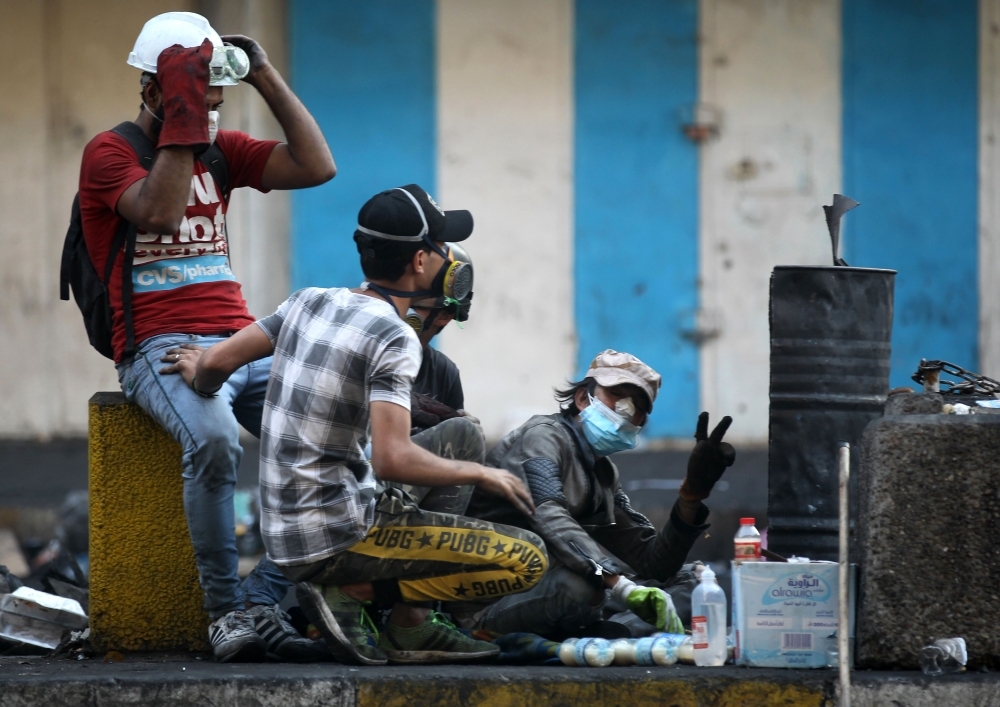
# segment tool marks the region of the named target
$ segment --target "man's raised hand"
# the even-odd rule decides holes
[[[680,496],[687,501],[699,501],[708,497],[716,483],[728,467],[733,465],[736,454],[735,449],[728,443],[721,441],[733,421],[730,416],[724,416],[709,436],[708,432],[709,412],[702,412],[699,416],[695,434],[696,444],[689,458],[686,476],[680,489]]]
[[[269,61],[266,53],[257,41],[249,37],[242,35],[226,35],[221,37],[224,43],[228,43],[241,49],[246,53],[249,60],[250,66],[249,72],[243,80],[254,86],[254,80],[258,72],[269,66]]]

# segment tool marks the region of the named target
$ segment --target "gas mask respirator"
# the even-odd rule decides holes
[[[371,288],[384,296],[388,295],[411,298],[422,297],[443,297],[446,305],[459,305],[461,301],[467,299],[472,291],[474,278],[472,264],[453,257],[451,250],[446,251],[429,237],[429,226],[423,211],[413,194],[403,188],[396,188],[412,202],[420,217],[422,224],[422,231],[415,237],[403,237],[377,232],[358,225],[357,230],[368,235],[393,240],[415,241],[422,239],[445,261],[432,282],[430,291],[404,292],[370,284]],[[411,309],[404,318],[416,328],[410,320],[411,312],[416,319],[420,317]]]
[[[424,328],[425,320],[415,309],[411,307],[404,318],[404,321],[418,334],[422,333]]]

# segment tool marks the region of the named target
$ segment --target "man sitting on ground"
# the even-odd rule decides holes
[[[456,417],[465,417],[478,425],[478,419],[464,411],[464,395],[459,369],[449,357],[429,344],[452,320],[467,321],[471,304],[472,289],[460,300],[442,295],[413,302],[405,320],[416,330],[422,349],[421,367],[413,384],[411,400],[411,434],[415,443],[427,449],[433,448],[433,438],[440,433],[439,424]],[[470,485],[432,488],[390,483],[386,487],[400,487],[417,501],[422,510],[461,515],[466,509],[474,487]],[[448,243],[448,255],[456,261],[472,265],[471,259],[463,248],[454,243]],[[481,444],[477,435],[474,443]]]
[[[295,293],[274,313],[203,352],[193,348],[182,353],[181,373],[196,391],[210,395],[241,365],[274,354],[262,425],[261,470],[262,535],[268,555],[297,586],[298,601],[339,660],[371,665],[481,659],[497,655],[497,646],[467,637],[425,604],[465,597],[502,597],[532,588],[548,566],[544,545],[533,532],[452,515],[422,511],[399,489],[388,489],[376,498],[375,479],[423,487],[474,485],[484,493],[496,495],[528,517],[534,512],[530,492],[520,479],[506,471],[482,466],[486,448],[478,426],[462,416],[441,423],[429,451],[410,440],[410,395],[421,357],[418,336],[403,318],[413,300],[446,292],[458,268],[443,249],[444,243],[465,240],[472,232],[472,216],[466,211],[443,212],[422,188],[412,185],[379,193],[362,206],[355,238],[367,282],[356,290],[310,288]],[[380,636],[371,625],[364,608],[370,602],[393,610]],[[363,454],[370,435],[372,446],[371,464]]]
[[[421,366],[413,386],[413,392],[426,396],[454,411],[464,414],[465,402],[463,388],[458,367],[449,357],[431,345],[431,341],[453,321],[464,322],[469,318],[473,293],[470,288],[469,293],[460,300],[444,296],[418,300],[413,303],[407,317],[408,321],[418,334],[423,354]],[[466,251],[456,244],[449,244],[450,255],[454,260],[472,265],[471,259]],[[415,419],[413,427],[424,429],[428,426]]]
[[[611,603],[629,609],[654,630],[684,631],[669,595],[659,588],[642,586],[624,576],[623,561],[641,577],[666,583],[679,572],[694,541],[707,529],[708,508],[702,503],[727,467],[735,461],[735,450],[722,439],[732,420],[727,415],[708,436],[708,413],[702,413],[698,421],[695,446],[688,463],[687,474],[667,525],[658,533],[646,517],[634,510],[622,489],[611,454],[633,448],[653,406],[661,381],[660,375],[633,355],[607,350],[595,357],[584,379],[557,393],[563,409],[557,414],[533,417],[508,435],[488,453],[487,464],[506,469],[527,482],[537,511],[530,518],[505,501],[475,491],[467,512],[472,517],[533,529],[544,539],[554,564],[535,588],[520,595],[496,599],[487,606],[454,606],[453,612],[466,625],[500,633],[531,632],[554,638],[585,635],[584,631],[605,632],[618,627],[600,626],[606,603],[606,587],[611,589]]]

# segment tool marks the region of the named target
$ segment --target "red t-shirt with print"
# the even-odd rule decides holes
[[[231,269],[225,223],[227,205],[207,168],[195,159],[188,205],[179,230],[170,236],[138,231],[132,271],[134,337],[137,345],[150,336],[166,333],[208,334],[235,331],[253,322]],[[115,207],[124,191],[138,180],[149,176],[126,139],[110,131],[97,135],[84,150],[80,172],[79,197],[84,238],[97,272],[103,277],[113,240],[121,220]],[[260,181],[266,162],[278,141],[259,141],[237,131],[219,131],[216,140],[228,163],[230,188],[251,187],[261,191]],[[116,363],[121,360],[126,341],[122,306],[122,252],[118,255],[109,290],[113,314],[113,344]]]

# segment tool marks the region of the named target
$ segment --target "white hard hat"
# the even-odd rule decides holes
[[[168,12],[159,15],[146,22],[136,41],[135,45],[127,60],[128,65],[152,73],[156,73],[158,57],[165,48],[178,44],[186,48],[199,46],[208,38],[216,49],[224,46],[221,37],[211,26],[206,18],[198,14],[189,12]],[[228,75],[217,80],[209,81],[212,86],[236,86],[239,82]]]

